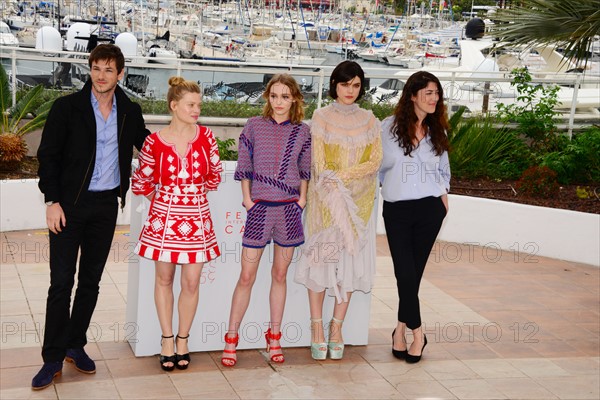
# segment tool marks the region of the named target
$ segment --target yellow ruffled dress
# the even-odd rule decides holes
[[[320,292],[327,289],[330,295],[335,295],[338,302],[347,301],[347,292],[359,291],[370,292],[375,272],[375,249],[376,219],[374,205],[378,183],[377,174],[382,158],[380,122],[370,110],[361,109],[357,104],[345,105],[335,102],[315,111],[311,122],[312,149],[311,179],[308,187],[308,199],[304,222],[306,241],[302,248],[302,254],[296,268],[295,281],[314,291]]]

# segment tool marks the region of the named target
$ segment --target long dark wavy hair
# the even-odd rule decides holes
[[[449,149],[449,145],[447,137],[447,132],[449,129],[449,125],[443,98],[443,90],[439,79],[431,73],[423,71],[419,71],[410,76],[403,89],[401,97],[394,110],[393,117],[392,133],[396,138],[400,147],[404,149],[404,155],[410,155],[415,147],[414,142],[416,138],[416,126],[418,118],[414,110],[414,105],[412,97],[417,95],[418,91],[427,87],[430,82],[434,82],[437,86],[439,93],[439,99],[436,106],[435,112],[426,116],[423,122],[429,129],[429,135],[436,155],[440,155]]]

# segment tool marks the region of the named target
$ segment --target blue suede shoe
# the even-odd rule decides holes
[[[32,380],[32,390],[40,390],[45,388],[49,386],[53,381],[55,377],[59,377],[62,372],[62,367],[63,363],[60,361],[56,362],[45,362],[42,367],[40,371],[36,374]]]
[[[74,363],[76,369],[83,373],[92,374],[96,372],[96,367],[94,362],[85,352],[82,347],[78,349],[67,349],[66,354],[65,360],[68,362]]]

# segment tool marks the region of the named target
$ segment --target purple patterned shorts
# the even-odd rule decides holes
[[[304,235],[302,221],[302,210],[296,202],[278,202],[258,201],[248,212],[241,246],[255,248],[263,248],[273,240],[275,244],[284,247],[296,247],[304,243]]]

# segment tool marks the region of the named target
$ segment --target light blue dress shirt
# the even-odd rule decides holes
[[[391,132],[393,121],[393,116],[385,119],[382,123],[382,137],[383,159],[379,174],[379,178],[382,185],[381,195],[384,200],[390,202],[419,199],[431,196],[439,197],[449,192],[450,185],[450,167],[447,150],[438,157],[435,153],[429,135],[425,136],[409,156],[404,156],[404,149],[400,147]]]
[[[112,107],[109,117],[105,120],[100,110],[98,101],[93,93],[91,93],[91,101],[95,116],[96,124],[96,155],[93,173],[89,187],[89,191],[101,191],[114,189],[120,185],[120,174],[118,160],[118,138],[117,115],[116,98],[113,94]]]

